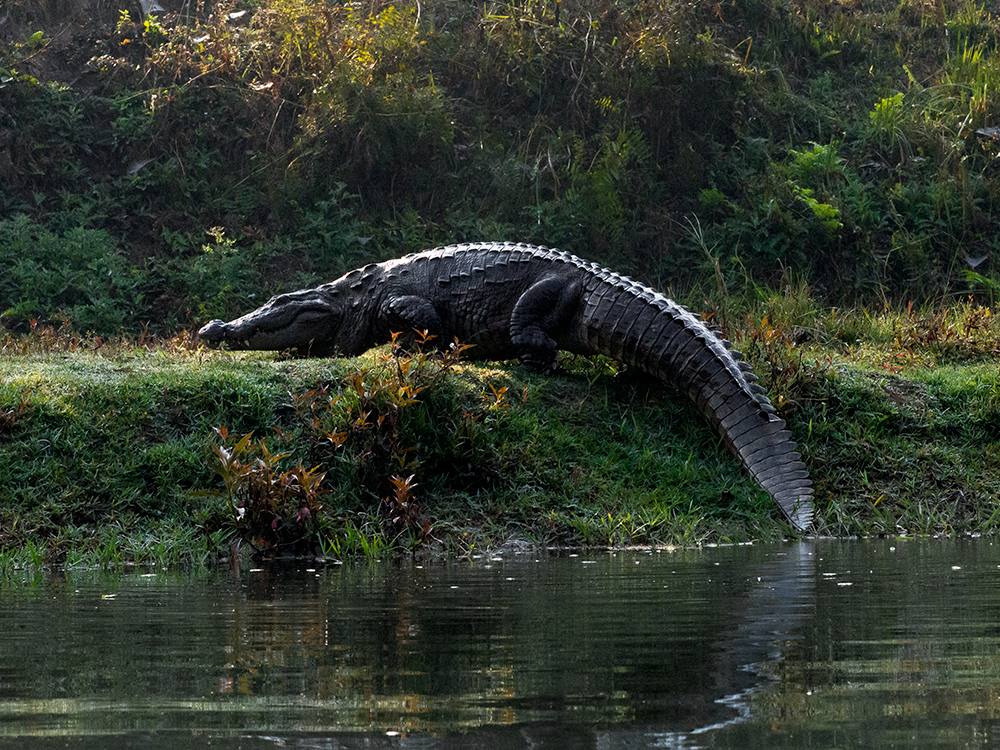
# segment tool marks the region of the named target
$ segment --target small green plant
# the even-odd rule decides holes
[[[812,143],[812,149],[799,151],[792,149],[789,153],[792,158],[791,171],[796,180],[828,189],[838,181],[844,179],[844,171],[845,159],[839,156],[840,143],[823,144]]]
[[[828,235],[835,236],[843,226],[840,217],[839,209],[830,204],[821,202],[814,197],[815,193],[812,189],[803,188],[790,181],[789,186],[795,195],[807,205],[815,217],[821,224]]]
[[[167,42],[169,38],[166,32],[160,24],[155,16],[147,14],[143,22],[143,38],[146,44],[151,48],[159,47]]]
[[[201,244],[201,251],[191,262],[185,280],[190,286],[190,303],[197,309],[200,320],[209,320],[215,318],[231,319],[251,305],[256,295],[262,291],[260,279],[260,267],[268,260],[271,250],[258,243],[243,248],[233,238],[227,237],[224,227],[215,226],[205,230],[213,242]]]
[[[33,51],[38,51],[52,41],[46,36],[45,32],[40,30],[31,34],[27,41],[28,48]]]
[[[129,32],[133,29],[135,24],[128,10],[122,9],[119,13],[118,19],[116,23],[116,31],[120,34],[125,34]]]
[[[899,152],[900,161],[904,161],[909,148],[909,143],[904,132],[905,113],[904,94],[900,92],[889,97],[885,97],[879,100],[869,115],[870,137],[876,146],[890,152]]]

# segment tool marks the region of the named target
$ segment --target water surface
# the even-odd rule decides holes
[[[896,540],[760,545],[672,551],[533,556],[456,562],[273,567],[231,573],[113,575],[75,572],[0,580],[0,747],[482,748],[923,747],[987,746],[1000,737],[1000,545],[988,540]]]

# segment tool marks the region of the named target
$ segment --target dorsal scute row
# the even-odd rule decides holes
[[[478,267],[490,264],[487,255],[500,262],[539,262],[571,266],[591,275],[594,281],[611,285],[621,293],[636,296],[662,313],[678,318],[711,350],[718,362],[732,372],[733,377],[742,382],[746,392],[761,404],[772,408],[762,388],[750,386],[756,384],[757,379],[739,351],[732,348],[732,344],[711,331],[704,322],[686,308],[646,285],[565,251],[523,243],[501,242],[484,242],[444,246],[406,257],[423,260],[436,256],[458,260],[469,253],[476,258]],[[449,269],[448,278],[460,278],[469,272],[461,268]],[[730,359],[736,362],[737,368],[731,368]]]

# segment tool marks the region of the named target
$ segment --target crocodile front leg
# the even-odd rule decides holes
[[[437,311],[428,299],[415,295],[405,295],[388,299],[382,311],[390,333],[399,333],[398,343],[405,349],[413,349],[417,332],[426,332],[435,339],[433,343],[439,346],[446,346],[448,342],[443,342],[441,337],[444,333],[442,321]]]
[[[555,369],[558,355],[558,344],[551,334],[564,328],[580,297],[581,285],[576,281],[550,277],[537,282],[521,295],[512,311],[510,325],[511,338],[521,362],[528,368],[537,372],[549,372]]]

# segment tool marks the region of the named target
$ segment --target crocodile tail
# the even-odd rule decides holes
[[[724,441],[771,496],[794,527],[804,532],[813,522],[812,484],[794,441],[741,354],[686,309],[648,287],[616,275],[614,279],[604,279],[603,288],[588,289],[583,331],[590,349],[619,360],[677,386],[687,394],[716,427]]]

